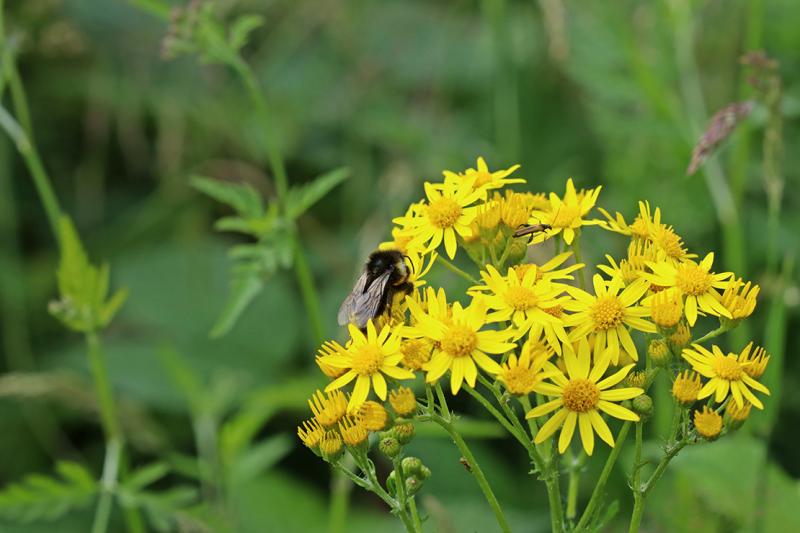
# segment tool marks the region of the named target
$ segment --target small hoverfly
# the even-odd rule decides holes
[[[379,316],[389,309],[395,295],[402,292],[409,294],[413,288],[413,284],[409,282],[409,268],[402,253],[396,250],[377,250],[370,255],[361,274],[357,280],[352,290],[341,305],[338,314],[338,325],[346,325],[350,323],[361,329],[365,328],[368,321]]]

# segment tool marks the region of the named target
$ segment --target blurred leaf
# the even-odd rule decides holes
[[[160,462],[156,462],[137,469],[127,476],[123,484],[126,489],[130,491],[137,492],[152,484],[166,476],[169,472],[169,467],[164,463]]]
[[[310,183],[299,187],[293,187],[289,192],[286,202],[286,215],[289,219],[293,220],[300,216],[313,205],[326,195],[332,189],[347,178],[350,174],[349,169],[343,167],[329,172],[318,177]]]
[[[248,183],[240,184],[222,181],[215,179],[195,175],[190,178],[191,185],[196,189],[219,202],[227,205],[232,208],[240,215],[245,218],[257,218],[263,216],[263,204],[260,196],[256,190]]]
[[[187,511],[195,504],[198,498],[198,491],[195,487],[184,485],[178,485],[166,490],[158,492],[151,491],[135,492],[126,492],[120,495],[124,505],[138,507],[144,510],[147,517],[154,528],[159,531],[166,532],[175,531],[177,522],[181,516],[182,512]]]
[[[689,479],[698,496],[704,500],[709,508],[741,524],[755,511],[754,506],[757,499],[758,478],[760,467],[765,462],[766,450],[764,443],[742,433],[738,433],[712,443],[697,445],[684,449],[672,462],[670,468]]]
[[[228,41],[231,48],[238,51],[247,43],[250,33],[264,24],[264,17],[257,15],[247,14],[241,16],[234,21],[229,31],[229,37]]]
[[[302,410],[306,407],[310,391],[322,387],[324,382],[321,376],[315,373],[314,375],[286,380],[282,382],[253,392],[247,399],[242,406],[223,426],[220,432],[220,454],[224,463],[231,464],[248,448],[253,439],[268,420],[278,411],[284,409]]]
[[[56,468],[59,477],[50,477],[38,474],[29,474],[22,481],[8,485],[0,492],[0,516],[23,522],[58,519],[70,510],[87,506],[92,502],[98,489],[97,484],[91,473],[79,464],[65,461],[57,463]]]
[[[247,449],[231,466],[229,472],[229,483],[236,484],[242,483],[261,475],[288,454],[293,447],[293,439],[285,434],[279,434],[271,437]]]
[[[230,294],[219,316],[210,333],[211,338],[218,338],[223,336],[231,330],[243,312],[264,288],[263,270],[260,264],[245,263],[236,265],[231,282]]]

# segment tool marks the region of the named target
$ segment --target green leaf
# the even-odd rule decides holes
[[[124,289],[116,292],[110,300],[106,301],[110,282],[110,272],[108,264],[102,264],[99,268],[90,264],[88,257],[72,222],[69,217],[63,216],[60,221],[59,230],[60,234],[61,254],[57,275],[57,279],[60,296],[59,300],[50,303],[49,311],[67,327],[76,331],[85,332],[105,327],[126,300],[127,293]]]
[[[259,476],[287,455],[293,447],[293,440],[286,434],[279,434],[265,440],[246,450],[230,468],[230,483],[239,484]]]
[[[234,50],[239,51],[246,43],[251,32],[264,24],[264,16],[248,14],[241,16],[234,21],[229,30],[229,46]]]
[[[264,277],[264,272],[260,264],[254,263],[248,263],[235,266],[229,295],[220,315],[210,333],[211,338],[218,338],[226,334],[232,329],[239,317],[247,307],[263,289],[265,284]]]
[[[264,213],[263,202],[258,192],[249,183],[239,184],[227,182],[201,176],[192,176],[189,183],[196,189],[210,197],[233,208],[242,218],[246,219],[263,217]]]
[[[98,489],[97,483],[89,471],[77,463],[61,462],[56,465],[56,471],[59,477],[53,477],[36,474],[27,475],[22,481],[10,484],[0,491],[0,517],[26,523],[43,520],[56,520],[71,510],[86,507],[92,502]]]
[[[124,484],[125,488],[134,492],[138,492],[166,476],[170,471],[169,466],[161,462],[156,462],[138,469],[129,475]]]
[[[348,168],[342,167],[322,175],[318,177],[312,182],[299,187],[294,187],[290,189],[286,202],[286,215],[288,219],[293,220],[297,218],[323,197],[331,190],[349,176],[350,172]]]

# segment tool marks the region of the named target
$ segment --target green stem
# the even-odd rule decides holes
[[[267,150],[267,158],[274,177],[279,205],[285,210],[289,189],[288,178],[284,162],[277,141],[277,136],[271,133],[272,125],[269,108],[253,72],[249,65],[239,58],[232,66],[239,76],[252,102],[264,133],[263,139]],[[302,247],[296,234],[293,231],[291,237],[294,250],[294,269],[309,319],[316,338],[316,343],[320,344],[324,339],[324,332],[322,314],[317,291],[313,281],[313,277]]]
[[[670,447],[668,448],[666,453],[657,466],[655,471],[643,486],[642,491],[644,497],[648,494],[655,484],[661,477],[665,471],[669,463],[689,442],[689,441],[685,439],[675,443]]]
[[[409,500],[409,509],[412,520],[416,531],[423,532],[422,524],[417,507],[414,495]]]
[[[91,533],[105,533],[107,530],[111,512],[114,492],[116,489],[117,479],[122,451],[122,441],[117,438],[112,438],[107,440],[106,451],[102,476],[101,481],[101,490],[92,526]]]
[[[435,389],[440,406],[440,411],[445,419],[449,422],[452,420],[451,414],[448,406],[444,392],[441,387],[438,381],[435,385]]]
[[[574,531],[585,531],[593,518],[597,508],[601,501],[605,493],[605,486],[617,460],[632,423],[626,420],[623,424],[618,434],[613,448],[605,464],[587,505]]]
[[[479,486],[491,508],[501,529],[505,533],[510,533],[510,528],[498,501],[481,468],[471,451],[452,423],[452,418],[445,399],[441,386],[437,383],[435,387],[439,399],[442,416],[436,414],[435,409],[431,407],[427,415],[423,415],[425,419],[432,421],[444,429],[450,435],[461,454],[470,466],[470,471],[474,476]]]
[[[484,407],[488,412],[494,416],[501,425],[516,439],[524,446],[527,448],[528,444],[527,438],[519,434],[516,427],[501,413],[481,394],[470,386],[467,385],[463,388]]]
[[[531,445],[535,453],[540,459],[541,463],[540,472],[540,478],[545,481],[550,510],[551,528],[553,532],[559,532],[563,530],[564,516],[561,499],[557,455],[548,460],[542,455],[537,445],[531,439]],[[530,401],[527,396],[522,396],[518,398],[525,414],[532,409]],[[538,432],[538,428],[534,419],[527,419],[530,432],[533,440]]]
[[[90,368],[95,386],[95,390],[99,407],[103,429],[107,440],[110,441],[114,439],[122,440],[116,406],[110,382],[100,339],[96,332],[90,331],[85,334],[88,348],[88,356]]]
[[[711,331],[706,334],[698,339],[692,341],[693,344],[699,344],[716,337],[730,330],[731,329],[727,327],[721,326]]]
[[[54,237],[58,240],[59,232],[59,222],[61,215],[61,209],[43,165],[36,149],[26,133],[13,117],[0,104],[0,126],[12,140],[23,159],[30,174],[44,209]]]
[[[394,470],[396,474],[398,503],[398,511],[409,533],[422,533],[416,527],[416,523],[407,511],[409,500],[414,498],[407,498],[405,483],[406,478],[403,469],[401,456],[399,454],[393,458]]]
[[[572,523],[577,515],[577,502],[580,484],[580,471],[583,463],[582,459],[583,455],[576,457],[570,448],[568,455],[569,467],[569,476],[567,496],[566,518]]]
[[[297,280],[300,287],[302,296],[308,315],[313,334],[316,339],[316,345],[320,345],[325,339],[324,327],[318,295],[315,286],[312,273],[302,247],[302,244],[296,236],[293,236],[294,256],[294,268]]]
[[[437,255],[436,261],[443,265],[445,267],[452,272],[458,275],[464,279],[474,284],[479,284],[479,281],[468,273],[454,265],[454,264],[446,259],[441,255]]]
[[[466,443],[461,436],[455,429],[451,423],[441,424],[440,424],[450,435],[462,455],[467,461],[471,467],[471,471],[491,508],[501,529],[505,533],[510,533],[510,528],[498,501],[487,480],[480,466]]]
[[[641,460],[642,452],[643,430],[643,424],[641,421],[636,423],[635,428],[635,454],[631,484],[631,488],[634,496],[634,507],[630,522],[629,533],[637,532],[639,528],[644,509],[644,497],[641,485],[641,470],[643,466]]]
[[[332,533],[344,533],[346,530],[347,517],[352,485],[348,480],[344,470],[340,468],[334,469],[332,474],[330,508],[329,531]],[[348,458],[343,458],[342,462],[346,462]]]

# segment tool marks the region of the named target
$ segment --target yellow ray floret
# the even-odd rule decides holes
[[[535,391],[554,399],[538,406],[527,413],[526,418],[534,418],[556,411],[540,428],[534,439],[535,444],[543,442],[561,428],[558,444],[559,453],[565,453],[578,426],[583,447],[588,455],[593,453],[595,433],[610,446],[614,447],[614,440],[601,412],[623,420],[639,421],[638,415],[616,403],[624,400],[628,400],[643,394],[643,389],[635,387],[612,388],[623,380],[635,365],[627,365],[610,376],[603,378],[611,360],[607,352],[596,357],[593,367],[590,347],[587,339],[581,339],[576,354],[570,345],[565,345],[563,360],[566,368],[566,374],[547,362],[546,369],[554,372],[550,383],[544,382],[537,385]]]

